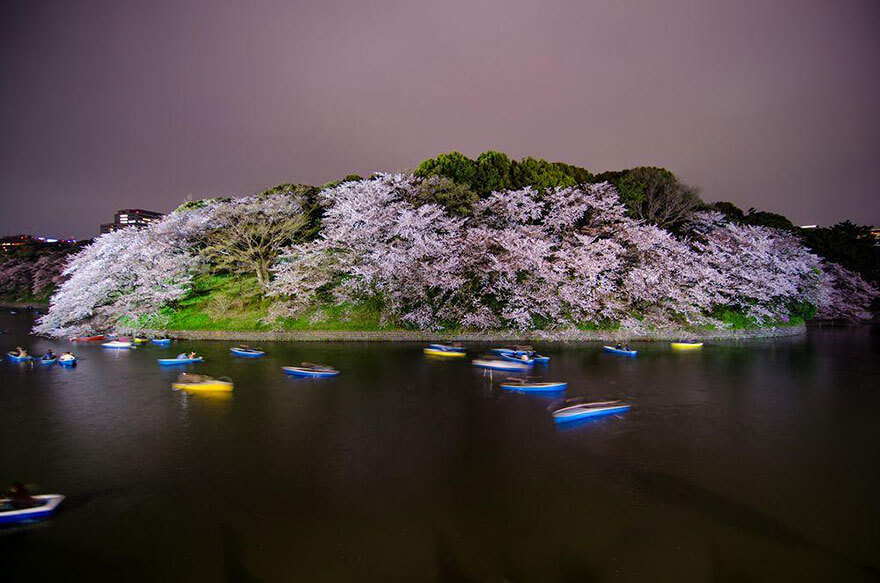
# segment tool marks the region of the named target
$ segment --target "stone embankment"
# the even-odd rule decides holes
[[[301,331],[243,331],[193,330],[139,331],[149,336],[167,335],[172,338],[190,340],[245,341],[367,341],[436,342],[450,341],[521,342],[666,341],[685,339],[712,340],[730,340],[795,336],[807,333],[805,325],[787,327],[734,330],[666,330],[647,333],[643,331],[610,330],[583,331],[579,330],[539,331],[488,331],[440,332],[405,330],[371,331],[321,331],[317,330]],[[121,333],[132,334],[134,330],[120,330]]]

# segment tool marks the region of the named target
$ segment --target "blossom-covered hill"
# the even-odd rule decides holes
[[[120,324],[157,328],[250,328],[255,329],[376,327],[425,329],[563,329],[601,327],[646,330],[666,328],[724,327],[735,321],[753,326],[799,321],[817,312],[826,317],[848,319],[869,318],[868,308],[879,292],[855,273],[812,254],[792,232],[735,222],[717,211],[690,212],[671,232],[633,214],[609,181],[557,187],[497,190],[467,201],[467,213],[454,183],[437,176],[378,174],[366,179],[354,179],[323,189],[280,188],[256,196],[189,203],[148,228],[102,235],[69,262],[48,313],[36,325],[37,333],[64,336],[104,331]]]

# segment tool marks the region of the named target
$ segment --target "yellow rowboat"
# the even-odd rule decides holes
[[[446,350],[442,350],[431,348],[423,348],[425,355],[434,356],[452,358],[463,358],[467,356],[465,352],[461,351]]]
[[[150,339],[141,337],[135,337],[133,341],[135,345],[139,345],[148,343]]]
[[[172,388],[181,390],[194,391],[229,392],[233,391],[233,384],[231,380],[216,379],[200,375],[194,375],[183,373],[177,382],[172,383]]]
[[[703,343],[701,342],[690,343],[686,342],[672,342],[671,345],[672,348],[678,350],[690,350],[699,349],[703,347]]]
[[[198,383],[173,383],[172,387],[176,389],[191,391],[208,391],[231,392],[233,389],[233,383],[225,381],[214,380]]]

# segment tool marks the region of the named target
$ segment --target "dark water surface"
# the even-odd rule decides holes
[[[541,376],[570,381],[568,396],[632,400],[632,412],[564,430],[555,428],[547,409],[551,399],[502,392],[466,362],[439,362],[423,358],[420,345],[375,343],[264,343],[269,356],[258,360],[237,359],[222,342],[176,342],[169,348],[150,346],[131,351],[109,351],[96,344],[74,347],[81,360],[76,370],[5,363],[0,366],[0,482],[22,481],[69,496],[58,515],[43,524],[0,532],[0,581],[37,581],[872,581],[880,575],[880,330],[876,327],[811,329],[807,337],[708,345],[700,352],[673,353],[666,344],[642,344],[637,360],[603,354],[597,344],[541,347],[552,359]],[[235,393],[227,398],[175,392],[169,386],[179,371],[159,369],[155,360],[193,348],[208,361],[189,370],[235,379]],[[65,350],[71,345],[27,336],[29,317],[1,312],[2,352],[21,344],[36,350]],[[332,363],[344,372],[334,380],[300,380],[284,377],[279,367],[305,360]]]

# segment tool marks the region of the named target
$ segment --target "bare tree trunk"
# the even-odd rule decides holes
[[[266,262],[260,259],[257,263],[257,269],[256,271],[258,282],[261,288],[265,289],[269,282],[269,277],[268,266]]]

